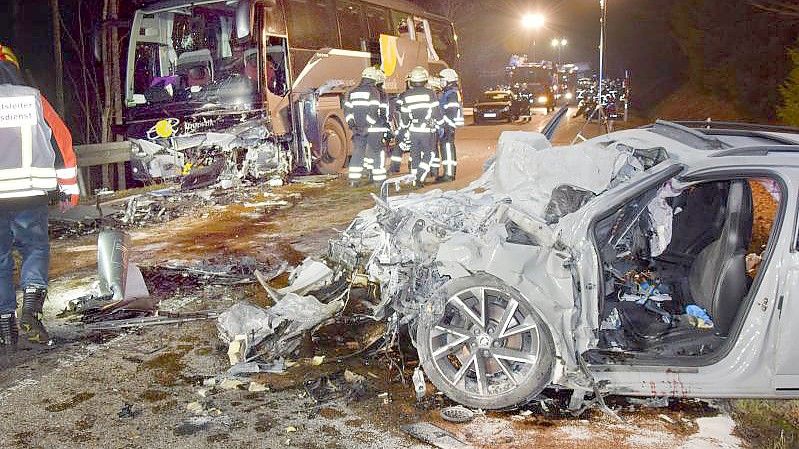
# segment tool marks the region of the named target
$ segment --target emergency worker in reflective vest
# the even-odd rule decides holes
[[[377,184],[381,184],[386,178],[385,155],[385,143],[386,137],[391,131],[388,121],[389,108],[387,102],[387,97],[381,86],[385,80],[385,76],[381,70],[374,67],[367,67],[362,73],[361,83],[348,93],[345,105],[345,119],[353,134],[353,148],[348,170],[348,178],[351,186],[356,187],[367,177]]]
[[[445,85],[440,98],[440,103],[442,110],[444,123],[442,127],[441,137],[439,141],[440,149],[441,164],[443,167],[443,173],[439,181],[446,182],[454,180],[456,175],[457,167],[457,157],[455,145],[455,135],[457,129],[464,126],[464,119],[458,74],[452,69],[445,69],[440,74],[441,79],[444,81]]]
[[[62,202],[62,209],[76,205],[79,197],[76,161],[69,130],[44,97],[39,91],[26,85],[20,73],[18,60],[10,48],[0,43],[0,346],[8,350],[16,347],[20,331],[28,342],[50,345],[52,341],[41,320],[49,281],[48,192],[59,190]],[[23,295],[23,304],[18,324],[15,313],[17,306],[13,272],[15,264],[11,251],[15,248],[19,251],[22,261],[19,279]]]
[[[410,80],[410,88],[398,97],[397,101],[400,108],[400,126],[397,132],[399,139],[406,135],[410,146],[410,158],[411,174],[416,176],[415,186],[422,186],[428,179],[436,153],[437,133],[443,122],[441,110],[438,100],[434,91],[426,87],[429,77],[428,71],[422,67],[416,67],[411,71]]]

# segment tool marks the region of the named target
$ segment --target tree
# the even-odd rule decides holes
[[[780,88],[780,92],[782,99],[782,104],[778,108],[778,115],[781,120],[790,125],[799,126],[799,49],[792,49],[788,52],[794,68],[792,68],[785,83]]]
[[[764,11],[770,12],[794,19],[794,20],[799,19],[799,5],[793,2],[766,0],[761,1],[755,1],[749,2],[755,7]]]

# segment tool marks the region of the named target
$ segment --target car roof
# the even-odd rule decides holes
[[[732,157],[740,157],[743,164],[743,157],[756,158],[758,165],[771,166],[799,166],[799,129],[779,126],[720,122],[673,122],[658,120],[653,124],[635,129],[619,131],[592,139],[600,141],[610,139],[638,149],[651,148],[664,148],[672,160],[690,165],[700,162],[710,163],[712,158],[718,160],[719,165],[729,165]]]

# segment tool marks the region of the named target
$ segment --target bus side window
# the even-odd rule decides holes
[[[288,7],[287,14],[290,39],[292,46],[304,49],[338,48],[338,35],[331,0],[288,0],[286,3]]]
[[[392,34],[389,18],[389,11],[384,8],[370,6],[366,6],[366,11],[367,21],[369,29],[369,35],[371,39],[378,39],[381,34]]]
[[[368,40],[368,33],[366,28],[366,24],[363,19],[361,8],[359,4],[353,1],[339,0],[337,3],[337,17],[342,46],[343,49],[360,51],[362,48],[362,41]]]

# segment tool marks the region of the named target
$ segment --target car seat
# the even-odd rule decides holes
[[[730,183],[725,210],[725,221],[718,238],[703,249],[692,264],[689,274],[689,286],[692,302],[707,310],[716,327],[716,332],[722,335],[727,335],[731,325],[749,288],[749,283],[746,273],[745,259],[752,233],[753,219],[753,203],[751,189],[746,180],[737,180]]]

